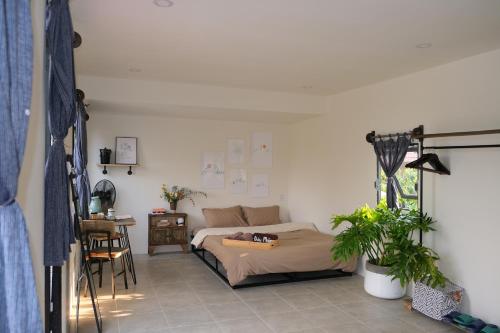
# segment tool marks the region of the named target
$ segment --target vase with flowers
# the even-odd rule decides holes
[[[163,184],[161,188],[161,197],[168,202],[170,206],[170,210],[175,212],[177,209],[177,203],[182,200],[186,199],[190,200],[194,207],[195,205],[194,197],[202,197],[206,198],[207,196],[206,192],[192,190],[186,187],[183,187],[176,185],[169,187],[167,185]]]

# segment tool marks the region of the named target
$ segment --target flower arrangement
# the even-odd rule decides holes
[[[168,185],[163,184],[161,188],[162,193],[161,193],[160,197],[169,202],[172,210],[175,210],[178,202],[185,199],[189,199],[194,207],[195,205],[194,197],[199,196],[206,198],[207,196],[206,192],[192,190],[186,187],[181,187],[177,185],[174,185],[170,187],[166,186]]]

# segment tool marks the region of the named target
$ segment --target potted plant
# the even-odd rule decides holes
[[[384,203],[373,209],[366,205],[357,209],[351,215],[337,215],[332,217],[332,229],[336,229],[344,222],[350,223],[349,227],[341,232],[335,237],[336,241],[332,247],[332,259],[337,260],[348,260],[354,256],[367,255],[366,270],[364,285],[366,291],[373,296],[388,299],[395,299],[404,296],[407,286],[411,281],[424,283],[432,287],[445,285],[446,279],[437,266],[438,256],[433,250],[422,245],[414,240],[414,233],[419,230],[426,232],[432,231],[433,220],[426,215],[421,216],[418,210],[405,211],[400,209],[388,209]]]
[[[161,189],[162,193],[161,193],[160,197],[167,201],[170,205],[170,209],[175,212],[177,208],[177,203],[182,200],[189,199],[192,203],[194,207],[195,205],[194,197],[199,196],[206,198],[207,196],[206,192],[192,190],[186,187],[182,187],[175,185],[169,188],[167,185],[163,184]]]

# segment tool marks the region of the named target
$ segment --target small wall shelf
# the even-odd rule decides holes
[[[137,164],[97,164],[98,167],[102,167],[103,168],[102,172],[103,174],[107,174],[108,172],[107,168],[112,167],[124,167],[129,169],[127,172],[128,175],[132,175],[133,174],[132,169],[133,167],[137,167],[139,165]]]

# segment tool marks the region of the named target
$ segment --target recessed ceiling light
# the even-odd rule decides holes
[[[161,7],[171,7],[175,4],[174,3],[172,0],[153,0],[153,2],[156,6]]]
[[[427,42],[425,43],[421,43],[416,45],[417,48],[428,48],[432,47],[432,44]]]

